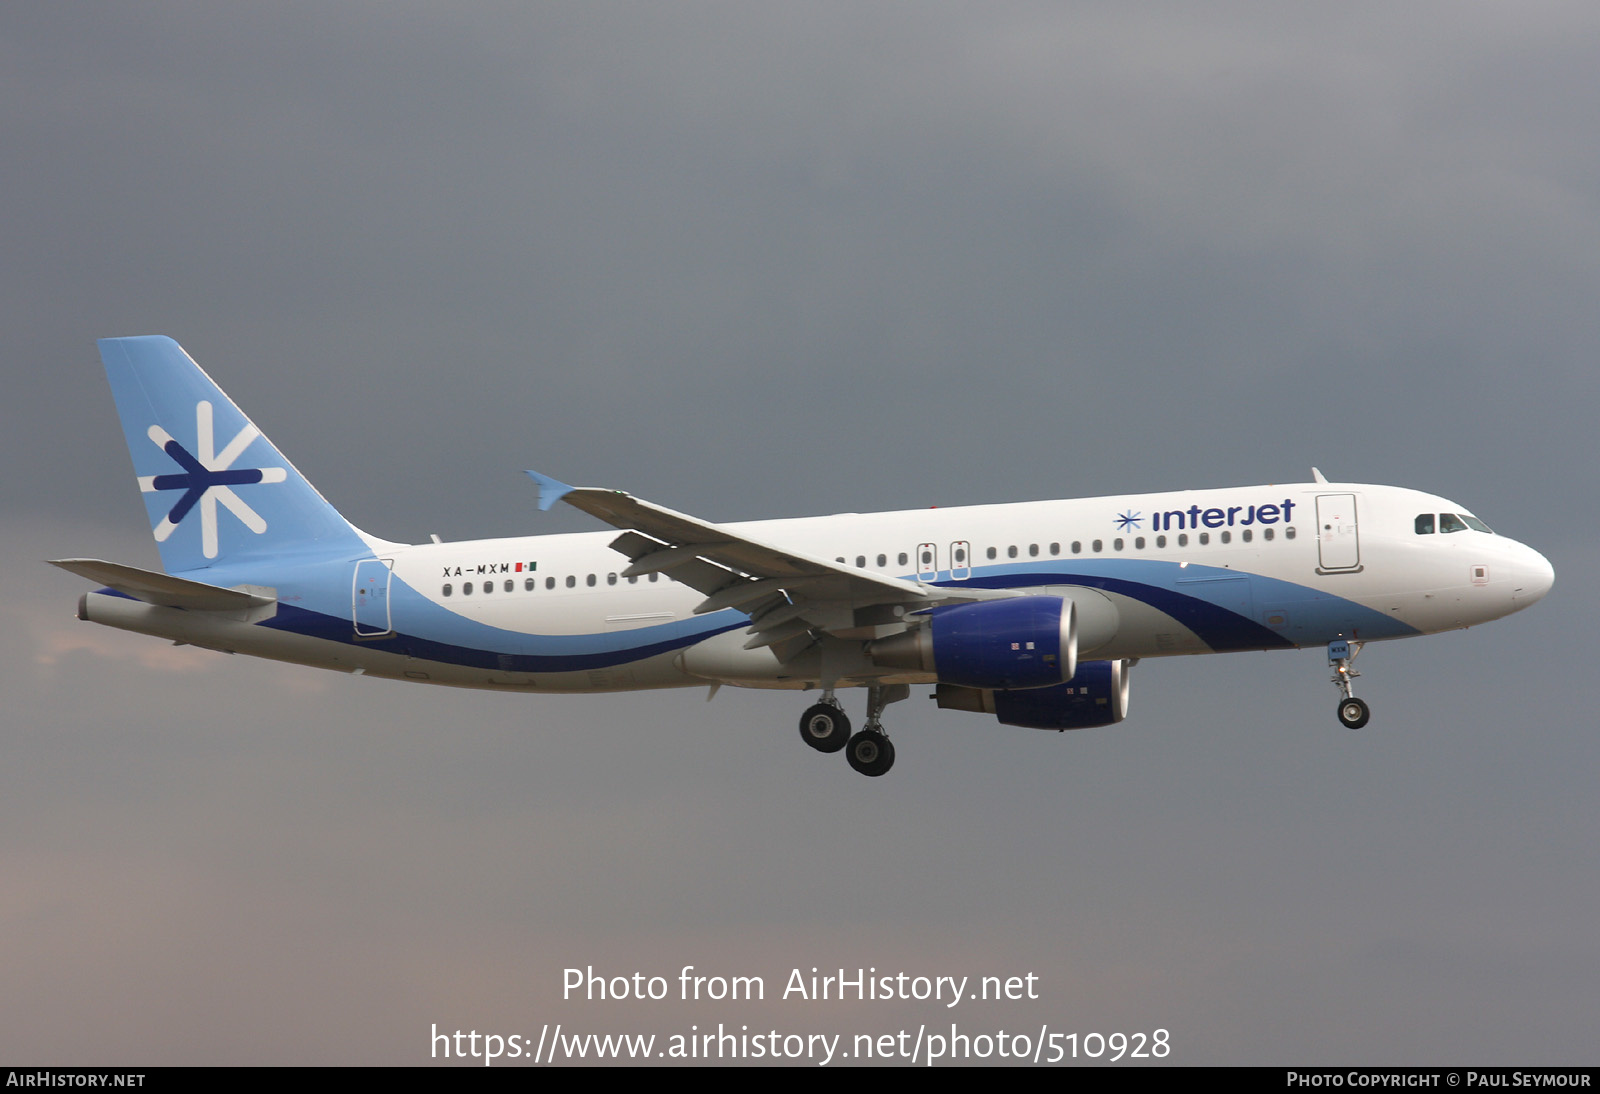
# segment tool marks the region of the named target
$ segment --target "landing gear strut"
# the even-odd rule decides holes
[[[1351,680],[1361,674],[1351,669],[1351,664],[1362,649],[1363,643],[1356,641],[1337,640],[1328,644],[1328,659],[1334,670],[1332,681],[1340,689],[1342,696],[1337,709],[1339,721],[1352,730],[1361,728],[1369,722],[1370,711],[1367,703],[1353,695]]]

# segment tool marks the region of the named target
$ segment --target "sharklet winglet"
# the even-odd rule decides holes
[[[552,477],[528,469],[525,473],[537,484],[539,491],[538,508],[542,511],[548,511],[567,494],[576,488]]]

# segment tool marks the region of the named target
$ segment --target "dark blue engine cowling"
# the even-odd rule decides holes
[[[1080,662],[1074,679],[1065,684],[1025,690],[976,689],[939,685],[936,696],[939,707],[994,714],[1000,723],[1030,728],[1062,730],[1105,726],[1121,721],[1127,714],[1128,692],[1127,661]]]
[[[1076,667],[1075,609],[1072,602],[1049,596],[1025,596],[1016,598],[959,605],[934,612],[930,621],[933,661],[939,682],[980,689],[1028,689],[1049,688],[1073,677]]]

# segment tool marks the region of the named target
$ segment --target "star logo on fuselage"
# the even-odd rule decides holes
[[[1139,529],[1143,517],[1139,512],[1129,510],[1118,515],[1115,519],[1120,531],[1126,531]]]
[[[202,549],[205,558],[218,557],[218,503],[225,507],[253,532],[260,535],[268,528],[265,520],[233,491],[233,486],[282,482],[288,477],[285,467],[235,468],[231,466],[261,433],[248,422],[220,453],[215,450],[212,403],[202,400],[196,404],[196,453],[192,453],[158,425],[149,426],[148,437],[181,468],[181,472],[139,478],[141,492],[182,491],[182,495],[153,531],[157,542],[165,542],[196,506],[200,510]]]

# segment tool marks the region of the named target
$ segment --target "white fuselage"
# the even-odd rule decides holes
[[[1396,487],[1315,483],[789,519],[726,525],[729,530],[801,554],[916,582],[1064,594],[1078,602],[1081,657],[1102,660],[1320,645],[1336,639],[1379,640],[1466,627],[1509,614],[1537,600],[1551,586],[1552,568],[1536,551],[1505,537],[1472,528],[1421,533],[1418,517],[1467,513],[1444,498]],[[609,547],[618,533],[606,532],[415,545],[371,541],[373,559],[217,569],[208,582],[272,589],[277,612],[265,621],[162,607],[104,592],[85,597],[85,618],[200,645],[350,671],[459,686],[574,691],[642,689],[723,682],[756,687],[805,688],[826,677],[839,684],[931,681],[932,675],[877,666],[866,654],[867,644],[916,624],[916,619],[862,618],[860,627],[781,659],[771,646],[744,649],[748,619],[733,609],[693,614],[703,595],[662,574],[622,577],[629,560]]]

